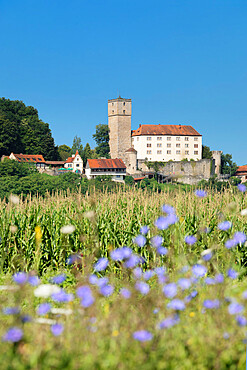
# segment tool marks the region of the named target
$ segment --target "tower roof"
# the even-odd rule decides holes
[[[129,152],[136,153],[137,153],[137,151],[132,147],[128,149],[124,152],[127,153],[131,153]]]
[[[131,99],[126,98],[122,98],[120,95],[118,98],[112,99],[108,99],[108,102],[123,101],[131,102]]]

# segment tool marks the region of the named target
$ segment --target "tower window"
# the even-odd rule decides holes
[[[125,102],[123,102],[124,107],[125,106]]]
[[[125,110],[123,110],[123,114],[125,114]]]
[[[114,103],[112,103],[112,106],[114,106]]]
[[[151,141],[152,138],[151,137],[147,137],[147,141]]]
[[[112,110],[112,113],[114,113],[114,110]]]

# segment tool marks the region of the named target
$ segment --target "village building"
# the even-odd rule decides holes
[[[98,176],[111,176],[113,181],[123,181],[125,176],[126,176],[126,167],[124,163],[121,159],[88,159],[87,162],[85,170],[85,174],[88,179],[93,179],[97,177]]]
[[[235,174],[235,176],[241,179],[241,182],[247,182],[247,165],[242,165],[244,166],[239,166],[237,169],[237,170]]]
[[[71,171],[76,173],[81,174],[83,173],[83,161],[78,151],[78,149],[75,154],[68,158],[67,159],[64,163],[64,168]]]
[[[15,160],[20,163],[27,163],[35,165],[38,170],[43,169],[46,167],[46,164],[45,160],[42,155],[36,155],[20,154],[16,154],[12,153],[8,156],[4,156],[3,155],[2,160],[5,158],[8,158],[12,160]]]

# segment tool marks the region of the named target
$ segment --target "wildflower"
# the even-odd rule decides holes
[[[220,304],[219,300],[218,299],[212,300],[206,299],[208,300],[204,300],[203,305],[206,309],[212,309],[219,308]]]
[[[13,279],[16,283],[20,285],[24,285],[27,281],[28,279],[28,275],[24,272],[17,272],[19,273],[15,273],[13,276]]]
[[[138,235],[137,237],[133,239],[133,242],[139,246],[140,247],[144,247],[146,243],[146,238],[142,235]]]
[[[238,325],[241,326],[246,326],[247,324],[247,319],[243,316],[237,316],[236,319]]]
[[[237,186],[239,191],[244,193],[246,190],[246,186],[243,184],[238,184]]]
[[[131,297],[131,293],[127,288],[123,288],[120,290],[120,294],[126,299],[129,299]]]
[[[51,326],[51,331],[54,336],[58,336],[61,335],[64,329],[63,325],[58,323],[55,324]]]
[[[107,258],[100,258],[96,263],[94,266],[95,271],[102,271],[106,269],[109,263],[109,262]]]
[[[67,264],[70,265],[76,263],[80,263],[82,259],[82,256],[76,253],[77,254],[73,254],[68,257],[66,261]]]
[[[105,285],[100,288],[100,293],[104,296],[108,297],[109,296],[113,293],[114,289],[115,288],[111,285]]]
[[[207,192],[203,190],[198,189],[198,190],[195,191],[195,195],[200,198],[203,198],[207,196]]]
[[[232,302],[228,307],[228,310],[229,314],[234,315],[241,313],[244,309],[244,306],[236,302]]]
[[[147,283],[143,282],[137,282],[135,285],[136,291],[137,289],[140,293],[144,295],[148,294],[148,293],[150,289],[149,285]]]
[[[223,338],[226,340],[230,338],[230,337],[229,333],[225,332],[223,334]]]
[[[32,320],[31,316],[29,315],[24,315],[20,317],[22,323],[25,323],[33,321]]]
[[[247,209],[243,209],[241,212],[242,217],[243,216],[247,216]]]
[[[181,278],[178,280],[178,284],[181,288],[183,290],[189,289],[191,285],[191,283],[190,279],[185,278]]]
[[[227,276],[233,279],[236,279],[238,277],[238,273],[233,269],[230,268],[227,272]]]
[[[132,256],[132,252],[131,248],[130,248],[126,246],[122,248],[123,250],[123,255],[124,259],[130,258],[131,254]]]
[[[139,267],[135,268],[133,271],[133,275],[134,275],[136,279],[141,279],[142,277],[142,273],[143,273],[141,268]]]
[[[40,284],[40,279],[36,276],[29,276],[28,279],[28,283],[33,286],[36,286]]]
[[[169,223],[167,217],[164,217],[162,216],[160,217],[156,220],[154,224],[155,224],[155,225],[158,229],[163,230],[167,229],[169,227]]]
[[[206,277],[205,280],[204,280],[207,285],[214,285],[216,283],[214,279],[209,277]]]
[[[157,253],[160,255],[167,255],[168,251],[168,249],[164,247],[158,247],[157,249]]]
[[[154,272],[153,270],[147,270],[143,275],[144,280],[148,280],[152,277],[153,277],[155,273]]]
[[[212,253],[211,249],[207,249],[205,250],[201,253],[201,255],[203,260],[205,261],[209,261],[212,257]]]
[[[101,288],[102,287],[106,285],[108,283],[109,279],[106,277],[102,278],[99,278],[97,281],[96,285]]]
[[[157,308],[153,310],[153,313],[156,314],[161,310]]]
[[[242,232],[236,232],[233,237],[233,239],[235,243],[235,245],[242,244],[244,244],[247,239],[247,236]]]
[[[145,225],[146,226],[142,226],[140,229],[140,234],[146,235],[146,233],[147,235],[149,231],[149,227]]]
[[[161,246],[163,242],[163,238],[160,236],[158,235],[151,238],[151,244],[154,248],[158,248],[161,247]]]
[[[173,300],[167,304],[167,308],[173,309],[176,310],[183,310],[185,309],[185,305],[183,301],[179,299],[175,299]]]
[[[8,315],[15,315],[20,313],[20,308],[18,307],[8,307],[3,309],[3,314]]]
[[[76,291],[76,295],[80,298],[83,298],[84,297],[92,294],[92,292],[89,286],[86,285],[78,287]]]
[[[75,230],[75,226],[73,225],[66,225],[62,227],[61,226],[60,232],[64,234],[72,234]]]
[[[66,274],[61,274],[59,275],[58,275],[52,278],[52,283],[57,284],[58,284],[58,285],[63,283],[66,279],[67,278]]]
[[[216,275],[215,278],[216,283],[223,283],[224,281],[224,275],[219,273],[219,274]]]
[[[61,289],[57,292],[52,294],[51,296],[54,301],[59,302],[69,302],[73,300],[73,294],[69,294],[67,293],[62,289]]]
[[[198,277],[202,277],[207,273],[207,269],[206,267],[202,265],[197,264],[192,267],[192,272],[194,275],[194,276]]]
[[[3,337],[3,341],[6,341],[14,343],[18,342],[22,339],[23,335],[23,331],[20,328],[16,327],[12,327],[7,331]]]
[[[196,243],[197,239],[195,236],[191,235],[192,236],[187,236],[185,237],[185,241],[188,245],[192,245]]]
[[[228,249],[230,249],[236,246],[234,239],[230,239],[225,242],[225,247]]]
[[[175,214],[175,210],[174,207],[170,206],[171,205],[164,204],[162,207],[162,211],[167,214],[169,215],[171,214]]]
[[[154,268],[156,269],[154,270],[157,275],[159,276],[163,276],[165,274],[166,270],[164,267],[156,267],[158,268]]]
[[[247,290],[242,293],[242,297],[245,299],[247,299]]]
[[[225,222],[222,222],[218,224],[218,229],[224,231],[225,231],[229,230],[232,226],[231,222],[227,221],[223,221]]]
[[[187,303],[191,301],[191,300],[197,296],[198,292],[195,290],[191,292],[191,294],[186,297],[185,298],[185,302]]]
[[[164,329],[164,328],[166,329],[171,327],[177,324],[180,320],[178,315],[174,315],[176,316],[172,316],[168,317],[159,323],[158,327],[160,328],[158,329]]]
[[[142,331],[137,331],[133,333],[133,337],[134,339],[142,342],[149,341],[153,338],[152,334],[149,332],[145,330],[140,330]]]
[[[51,309],[51,305],[48,303],[43,303],[39,305],[37,309],[37,313],[40,315],[44,315],[48,313]]]
[[[117,261],[122,261],[125,257],[125,252],[123,248],[118,248],[114,250],[110,253],[110,255],[112,260]]]
[[[171,283],[169,284],[168,284],[163,287],[163,291],[164,295],[168,298],[172,298],[176,296],[177,292],[177,285],[175,283]]]
[[[124,264],[126,268],[133,268],[138,264],[142,261],[141,260],[139,256],[132,254],[125,263],[126,264]]]
[[[52,294],[57,293],[61,290],[60,289],[58,286],[49,284],[41,284],[34,290],[34,294],[36,297],[47,298],[51,296]]]
[[[98,280],[98,277],[94,274],[93,274],[89,276],[89,282],[94,285],[96,285]]]

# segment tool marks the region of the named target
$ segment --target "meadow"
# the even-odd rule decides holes
[[[246,317],[247,296],[246,271],[247,199],[244,187],[231,187],[221,192],[210,190],[206,192],[167,187],[161,192],[152,192],[139,189],[117,189],[113,192],[91,192],[84,195],[79,192],[71,192],[22,199],[13,195],[1,201],[0,210],[0,310],[0,332],[1,338],[0,369],[149,369],[239,369],[245,366],[247,315]]]

